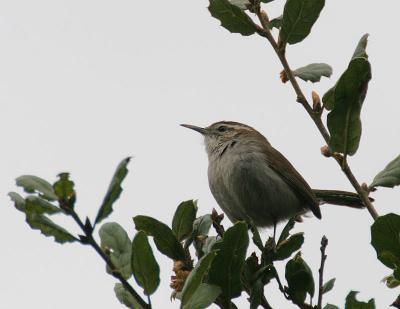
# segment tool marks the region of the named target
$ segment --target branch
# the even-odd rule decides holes
[[[319,270],[319,288],[318,301],[317,308],[321,309],[322,307],[323,286],[323,277],[324,267],[327,256],[325,253],[326,248],[328,244],[328,240],[324,235],[321,240],[321,245],[320,249],[321,253],[321,262]]]
[[[115,267],[109,257],[100,247],[97,243],[92,234],[93,230],[93,227],[83,224],[83,223],[77,214],[72,208],[67,208],[69,209],[65,209],[72,217],[79,226],[84,233],[86,237],[81,238],[81,244],[88,244],[92,246],[95,250],[101,257],[112,271],[112,275],[121,282],[124,287],[140,305],[142,307],[146,309],[151,309],[151,305],[146,303],[121,274],[118,270],[117,272]]]
[[[278,45],[268,27],[268,18],[265,12],[261,10],[260,5],[256,5],[254,9],[257,16],[262,26],[263,27],[257,26],[257,33],[267,39],[273,48],[278,57],[291,84],[297,96],[297,100],[304,108],[314,122],[325,141],[328,145],[330,138],[330,136],[320,117],[321,113],[319,112],[315,112],[312,108],[300,87],[287,61],[284,48]],[[368,197],[368,193],[363,189],[355,177],[343,156],[333,156],[352,185],[359,195],[363,203],[366,207],[374,220],[378,217],[378,214]]]

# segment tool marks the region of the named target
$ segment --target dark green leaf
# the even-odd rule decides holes
[[[165,224],[151,217],[145,216],[137,216],[133,218],[135,225],[136,230],[143,230],[147,234],[154,237],[154,241],[159,251],[174,260],[185,260],[185,253],[182,246],[177,239],[170,228]]]
[[[113,176],[101,206],[96,217],[95,224],[99,223],[105,218],[109,216],[113,210],[112,206],[113,206],[114,202],[118,199],[122,191],[121,183],[122,183],[128,172],[127,166],[130,160],[130,156],[121,161],[116,170]]]
[[[293,72],[294,75],[304,80],[304,81],[319,82],[322,76],[328,77],[329,78],[332,74],[332,68],[330,65],[323,63],[313,63],[306,66],[299,68],[294,71]]]
[[[259,308],[263,294],[264,290],[264,284],[261,279],[260,277],[259,279],[255,281],[252,285],[250,295],[250,309],[255,309]]]
[[[193,224],[196,218],[197,208],[196,204],[193,200],[189,200],[181,203],[178,207],[174,215],[172,223],[172,230],[176,237],[177,237],[178,241],[182,241],[191,235],[193,228]]]
[[[53,214],[61,212],[62,210],[58,207],[50,203],[46,200],[43,199],[36,196],[29,196],[25,199],[26,211],[28,212],[32,212],[38,214]]]
[[[183,307],[183,309],[193,309],[206,308],[212,304],[221,293],[221,288],[218,286],[205,283],[202,283],[196,290],[194,294],[187,303]]]
[[[312,272],[308,265],[302,258],[300,252],[286,264],[285,275],[286,279],[288,283],[288,293],[294,302],[303,304],[307,293],[312,297],[314,294],[315,289],[313,277]]]
[[[283,260],[289,258],[295,251],[299,250],[304,242],[304,236],[302,232],[294,234],[287,239],[283,241],[280,242],[277,246],[276,251],[275,260]]]
[[[295,219],[293,218],[291,218],[287,223],[283,229],[280,236],[278,241],[278,245],[283,241],[287,239],[290,235],[290,232],[293,228],[295,224]]]
[[[326,92],[322,98],[322,101],[325,109],[330,110],[332,110],[334,106],[334,93],[336,85],[335,86],[331,88]]]
[[[131,264],[131,268],[135,279],[138,285],[142,287],[146,295],[150,295],[155,292],[160,282],[160,271],[159,266],[154,256],[146,235],[143,231],[136,232],[136,234],[132,242]]]
[[[66,230],[55,223],[47,217],[43,215],[31,212],[26,212],[26,221],[32,229],[36,229],[40,230],[42,234],[49,237],[53,236],[56,242],[60,243],[71,242],[77,241],[77,239]]]
[[[183,308],[197,308],[189,306],[193,302],[192,298],[196,295],[194,295],[202,283],[204,277],[216,255],[216,251],[212,251],[199,260],[194,269],[190,273],[185,282],[182,292],[181,299]]]
[[[346,298],[345,309],[375,309],[375,304],[374,299],[371,299],[367,302],[369,303],[363,302],[361,302],[357,301],[356,297],[357,291],[351,291],[347,296]]]
[[[125,305],[126,307],[134,309],[144,309],[134,298],[123,286],[121,283],[116,283],[114,287],[114,291],[118,300],[120,301],[120,303]]]
[[[400,265],[397,265],[395,269],[394,270],[393,275],[394,279],[398,280],[399,282],[400,280]]]
[[[338,309],[340,308],[336,306],[331,304],[328,304],[324,306],[323,309]]]
[[[391,187],[391,188],[395,186],[400,185],[400,155],[399,155],[384,168],[381,172],[376,175],[370,187],[371,188],[379,186],[384,187]]]
[[[368,34],[365,34],[360,40],[357,46],[351,59],[352,60],[356,58],[368,58],[368,56],[366,52],[366,48],[367,44]],[[332,110],[334,108],[335,102],[335,96],[334,98],[335,89],[337,85],[337,83],[325,93],[322,99],[322,100],[324,104],[324,108],[328,110]]]
[[[40,196],[50,201],[54,201],[58,199],[54,192],[53,188],[50,183],[49,183],[45,180],[36,176],[28,175],[23,175],[25,176],[21,176],[16,179],[16,185],[22,187],[23,187],[24,191],[30,193],[39,193]]]
[[[235,5],[231,4],[228,0],[209,0],[210,4],[208,8],[212,16],[220,21],[222,26],[228,30],[233,33],[239,33],[245,36],[251,35],[255,33],[256,27],[254,23],[248,15],[241,9]]]
[[[249,242],[247,227],[246,222],[238,222],[224,233],[223,239],[215,243],[212,250],[219,250],[211,266],[209,273],[209,283],[215,284],[221,287],[222,291],[222,295],[224,299],[231,299],[240,296],[242,289],[241,276],[241,272],[245,259],[246,252]]]
[[[358,148],[361,136],[361,125],[360,114],[362,105],[366,95],[369,80],[371,79],[371,68],[367,59],[363,58],[355,58],[350,63],[348,68],[339,80],[335,88],[334,95],[334,108],[328,115],[327,122],[328,128],[331,134],[329,145],[332,151],[343,153],[346,157],[347,154],[351,155],[355,154]]]
[[[258,247],[261,252],[265,251],[264,250],[264,245],[263,245],[261,237],[259,232],[257,228],[253,222],[251,222],[251,231],[253,235],[252,240],[254,244]]]
[[[325,4],[325,0],[287,0],[284,9],[282,24],[280,32],[280,39],[284,42],[286,42],[290,44],[294,44],[300,42],[306,38],[309,34],[312,27],[318,18],[321,11]]]
[[[280,16],[275,18],[271,20],[268,24],[268,28],[272,30],[273,28],[280,29],[282,24],[283,15]]]
[[[59,200],[67,200],[71,198],[74,194],[74,182],[69,179],[69,173],[62,173],[58,175],[59,179],[59,180],[54,183],[53,186],[54,191]]]
[[[366,34],[362,36],[353,54],[352,59],[360,57],[364,58],[368,58],[368,56],[366,52],[367,42],[368,44],[368,38],[369,34]]]
[[[383,264],[392,269],[400,265],[400,216],[396,214],[391,213],[383,216],[378,217],[371,227],[371,244],[375,249],[377,253],[378,258]]]
[[[107,268],[107,273],[112,273],[112,271],[116,271],[120,272],[122,276],[126,279],[130,277],[132,273],[131,268],[131,242],[126,232],[119,224],[114,222],[110,222],[102,225],[99,231],[99,235],[101,240],[101,247],[103,251],[108,252],[111,260],[115,268],[114,270]]]
[[[26,210],[26,205],[25,200],[22,196],[15,192],[9,192],[8,194],[10,198],[14,203],[15,208],[20,211],[25,212]]]
[[[333,278],[331,279],[324,284],[323,283],[322,292],[323,294],[327,293],[333,289],[335,282],[336,278]]]

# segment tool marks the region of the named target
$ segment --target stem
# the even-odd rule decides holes
[[[112,275],[117,279],[139,304],[139,305],[145,309],[151,309],[151,305],[146,303],[141,297],[126,280],[126,279],[122,277],[121,273],[117,271],[113,271],[117,268],[113,264],[109,257],[100,247],[93,237],[92,233],[93,229],[88,230],[83,223],[77,214],[73,209],[68,209],[68,212],[79,226],[84,233],[87,239],[87,244],[90,244],[105,262],[112,271]]]
[[[324,235],[321,240],[321,245],[320,249],[321,253],[321,262],[319,270],[319,288],[318,301],[317,308],[320,309],[322,308],[323,285],[323,277],[324,267],[327,256],[325,253],[326,248],[328,244],[328,240]]]
[[[257,33],[267,39],[273,48],[279,59],[283,67],[287,77],[291,84],[297,96],[297,101],[302,105],[313,121],[327,144],[329,144],[330,136],[326,128],[321,119],[319,112],[314,112],[299,85],[290,67],[285,54],[285,49],[280,47],[274,38],[268,26],[268,19],[265,13],[261,11],[260,5],[255,7],[255,12],[262,26],[263,27],[257,26]],[[342,158],[334,157],[335,159],[341,167],[343,172],[359,195],[364,205],[365,205],[373,219],[376,220],[379,215],[378,214],[368,197],[368,193],[363,190],[355,177],[346,161]]]

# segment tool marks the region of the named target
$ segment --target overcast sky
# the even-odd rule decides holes
[[[14,178],[24,174],[33,174],[53,182],[59,172],[70,172],[75,183],[78,197],[76,207],[80,215],[94,217],[116,166],[123,157],[133,156],[123,193],[108,221],[118,221],[133,236],[134,228],[131,218],[138,214],[152,215],[169,224],[180,200],[199,199],[199,214],[209,213],[217,205],[208,189],[206,156],[201,136],[180,126],[180,122],[204,126],[220,120],[233,120],[252,125],[260,131],[286,156],[313,187],[336,189],[352,189],[334,160],[322,157],[319,150],[323,141],[313,124],[295,98],[289,84],[284,85],[279,81],[280,64],[265,39],[255,35],[245,38],[228,32],[208,13],[206,0],[146,1],[6,0],[0,2],[0,128],[2,143],[0,190],[0,217],[1,257],[0,308],[62,309],[79,308],[122,308],[113,294],[114,279],[105,273],[103,263],[93,250],[78,244],[60,245],[24,224],[24,215],[15,210],[6,194],[15,189]],[[348,161],[360,182],[368,182],[391,160],[399,154],[400,125],[399,121],[398,80],[400,47],[397,40],[399,2],[395,1],[336,0],[328,1],[310,36],[302,43],[288,48],[288,59],[294,69],[312,62],[326,62],[333,66],[334,73],[331,79],[323,79],[320,84],[300,83],[307,95],[314,89],[322,95],[336,81],[347,65],[357,42],[364,33],[370,33],[368,51],[374,72],[362,113],[363,135],[358,153]],[[387,308],[400,292],[386,288],[380,280],[391,272],[376,259],[376,254],[370,243],[371,216],[366,212],[323,205],[321,221],[311,217],[295,227],[295,231],[304,231],[306,240],[302,251],[316,278],[320,256],[319,247],[322,234],[329,238],[325,278],[337,277],[335,288],[323,298],[343,308],[345,295],[352,289],[360,292],[359,299],[376,298],[377,308]],[[156,254],[162,270],[161,286],[153,298],[154,308],[179,308],[179,302],[170,302],[169,278],[172,274],[172,264],[166,257]],[[400,190],[381,189],[373,194],[379,214],[399,211]],[[266,291],[274,308],[291,308],[273,283]],[[277,0],[267,6],[270,17],[280,16],[284,1]],[[56,221],[73,231],[78,232],[73,222],[63,219]],[[279,263],[282,278],[284,265]],[[246,301],[239,306],[246,309]]]

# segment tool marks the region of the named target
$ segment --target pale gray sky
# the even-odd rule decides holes
[[[184,122],[204,126],[219,120],[234,120],[252,125],[266,135],[274,146],[287,156],[312,186],[321,188],[350,189],[349,183],[333,160],[322,157],[319,150],[324,142],[299,104],[295,103],[292,88],[279,82],[280,65],[266,41],[258,36],[246,37],[229,33],[208,13],[206,0],[138,1],[15,0],[0,2],[0,129],[3,145],[0,182],[1,252],[0,308],[16,309],[121,308],[113,293],[114,279],[105,273],[102,261],[90,248],[75,244],[62,246],[32,230],[25,224],[23,215],[14,209],[6,194],[15,189],[14,178],[23,174],[32,174],[53,181],[59,172],[68,171],[75,182],[78,196],[76,208],[80,214],[94,217],[116,166],[123,157],[134,155],[121,199],[114,206],[115,211],[107,221],[117,221],[134,235],[133,215],[140,214],[152,215],[169,224],[178,202],[191,198],[199,200],[199,214],[206,213],[217,206],[209,191],[206,172],[207,160],[200,136],[177,125]],[[358,40],[366,32],[371,33],[368,50],[374,73],[362,113],[363,135],[359,152],[349,161],[359,181],[368,181],[399,153],[400,132],[398,94],[398,79],[400,46],[396,38],[400,5],[397,1],[378,2],[357,0],[328,1],[310,36],[302,43],[288,48],[288,58],[293,68],[313,62],[327,62],[333,66],[334,75],[318,84],[300,83],[308,95],[313,89],[322,94],[334,83],[346,67]],[[367,212],[324,206],[322,221],[311,218],[295,228],[305,232],[304,256],[316,276],[319,265],[321,236],[325,234],[329,240],[325,278],[337,277],[336,286],[323,299],[342,307],[350,289],[360,291],[359,298],[365,300],[375,296],[377,308],[387,308],[400,292],[386,288],[380,280],[391,272],[377,260],[375,252],[369,243],[371,218]],[[156,254],[162,269],[161,287],[153,298],[154,308],[179,308],[179,302],[170,302],[169,280],[172,264],[166,257]],[[374,195],[378,213],[399,212],[400,190],[379,189]],[[276,308],[290,308],[275,286],[268,290],[268,297]],[[269,7],[270,16],[279,16],[284,2],[276,0]],[[58,221],[72,230],[78,231],[70,220]],[[246,308],[245,301],[239,307]]]

